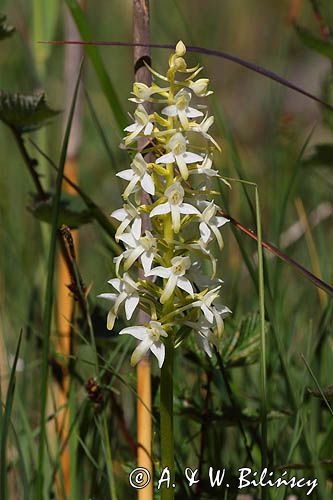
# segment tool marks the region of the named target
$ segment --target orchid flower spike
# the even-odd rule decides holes
[[[215,278],[217,267],[212,244],[216,238],[221,250],[223,245],[222,228],[229,221],[218,215],[220,208],[213,199],[215,192],[210,187],[216,178],[223,179],[214,166],[214,151],[219,154],[220,148],[211,131],[215,119],[201,111],[205,107],[199,102],[211,94],[208,78],[197,78],[203,67],[188,67],[186,60],[186,48],[183,42],[179,41],[169,59],[169,66],[164,75],[146,65],[155,79],[151,86],[141,83],[135,83],[130,101],[136,104],[133,123],[125,128],[124,147],[136,152],[130,166],[116,175],[128,183],[123,191],[124,206],[114,210],[110,216],[119,222],[115,235],[116,241],[123,247],[120,254],[114,258],[116,276],[108,281],[116,293],[103,293],[98,296],[111,302],[107,318],[107,327],[112,331],[119,316],[123,315],[123,321],[131,322],[135,312],[141,309],[152,318],[148,323],[133,325],[129,324],[120,331],[120,335],[131,335],[139,341],[131,357],[131,365],[136,365],[142,358],[150,353],[156,356],[160,369],[164,362],[166,354],[165,341],[174,346],[178,331],[185,325],[190,328],[199,348],[208,356],[212,356],[212,345],[221,346],[225,318],[231,311],[221,303],[220,296],[223,281]],[[204,260],[211,262],[212,274],[207,276]],[[139,151],[134,144],[147,144],[146,148]],[[191,184],[197,180],[196,187]]]

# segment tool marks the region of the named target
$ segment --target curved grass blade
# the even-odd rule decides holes
[[[46,431],[46,411],[48,380],[48,363],[52,315],[52,310],[54,294],[53,286],[54,282],[54,278],[56,251],[56,246],[60,208],[61,190],[64,168],[66,160],[68,143],[74,114],[82,70],[83,63],[81,63],[72,102],[62,146],[57,176],[52,218],[51,238],[48,265],[48,271],[43,319],[43,342],[42,365],[41,400],[41,428],[39,446],[38,477],[36,487],[36,500],[43,500],[43,488],[44,480],[43,475]]]
[[[2,415],[2,402],[1,405],[0,412],[1,416],[0,421],[0,499],[7,500],[7,472],[6,449],[9,430],[10,420],[12,407],[14,396],[16,380],[16,369],[20,348],[22,337],[22,332],[21,330],[19,337],[13,364],[11,370],[4,411]]]
[[[237,64],[268,78],[317,102],[329,109],[333,112],[333,106],[316,96],[296,85],[274,72],[256,64],[252,63],[232,54],[227,53],[223,51],[188,45],[186,47],[188,52],[193,52],[218,57]],[[124,46],[129,47],[138,46],[173,50],[176,47],[172,44],[145,44],[126,42],[122,42],[116,41],[112,42],[106,41],[78,41],[70,40],[60,41],[42,41],[39,43],[44,43],[60,45],[67,44],[79,44],[97,46]],[[70,0],[66,0],[68,4]]]

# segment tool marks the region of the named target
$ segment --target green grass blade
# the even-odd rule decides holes
[[[7,471],[6,450],[11,414],[16,382],[16,369],[20,348],[22,337],[22,332],[21,330],[19,337],[13,364],[11,370],[5,405],[4,413],[2,413],[2,402],[1,405],[1,412],[2,418],[1,418],[0,441],[0,497],[2,500],[6,500],[7,496]]]
[[[97,48],[93,45],[85,45],[86,52],[94,68],[104,94],[109,104],[114,116],[118,128],[121,133],[126,126],[126,118],[116,92],[112,84],[102,59]],[[92,37],[86,18],[82,9],[76,0],[66,0],[66,3],[70,11],[74,21],[83,41],[90,41]]]
[[[54,197],[54,202],[52,220],[51,239],[48,264],[48,271],[44,311],[43,318],[43,342],[41,392],[41,429],[39,445],[38,477],[36,488],[36,500],[43,500],[43,475],[46,432],[46,410],[48,382],[48,363],[52,315],[52,311],[54,291],[53,292],[56,252],[56,244],[58,232],[58,223],[60,210],[61,190],[64,169],[65,165],[70,133],[75,109],[82,69],[82,63],[81,65],[72,102],[61,151],[59,165],[56,182],[56,189]]]

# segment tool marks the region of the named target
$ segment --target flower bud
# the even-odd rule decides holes
[[[179,41],[176,46],[175,52],[178,57],[180,57],[184,56],[186,52],[186,48],[183,42],[181,41]]]

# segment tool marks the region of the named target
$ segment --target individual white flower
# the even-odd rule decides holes
[[[171,261],[172,267],[167,267],[159,266],[151,270],[146,276],[156,276],[164,278],[168,280],[159,301],[163,304],[167,302],[172,295],[176,287],[178,287],[185,291],[193,297],[193,288],[190,281],[184,276],[187,270],[190,268],[191,264],[190,258],[188,256],[184,257],[174,257]]]
[[[118,335],[127,334],[131,335],[141,341],[134,351],[131,357],[131,363],[133,367],[142,359],[149,350],[154,354],[158,361],[158,364],[161,369],[165,358],[165,347],[163,343],[160,339],[168,336],[166,332],[163,328],[160,322],[150,320],[149,327],[139,326],[127,327],[120,331]]]
[[[122,255],[125,259],[124,268],[126,272],[140,256],[141,261],[145,274],[150,271],[156,251],[156,241],[151,232],[146,231],[144,236],[137,237],[133,232],[124,233],[118,238],[124,242],[127,248]]]
[[[184,194],[184,190],[179,182],[175,182],[175,183],[168,187],[165,192],[165,196],[167,197],[168,201],[165,203],[157,205],[150,213],[150,217],[171,213],[173,229],[175,233],[178,233],[180,228],[180,214],[191,215],[201,215],[197,208],[187,203],[183,203]]]
[[[193,125],[193,127],[191,123],[191,131],[199,133],[206,139],[213,143],[218,150],[221,151],[221,149],[219,145],[215,140],[208,132],[209,128],[213,125],[214,121],[214,117],[212,116],[208,117],[208,115],[206,115],[204,119],[198,124]]]
[[[135,238],[139,238],[141,234],[142,219],[139,212],[133,204],[129,203],[123,205],[123,208],[115,210],[111,213],[111,217],[117,219],[121,223],[117,229],[115,236],[115,240],[119,242],[119,238],[130,224],[132,223],[131,230]]]
[[[97,296],[100,298],[104,298],[113,302],[114,302],[113,308],[109,311],[107,319],[107,328],[112,331],[114,324],[120,306],[124,301],[125,305],[126,320],[130,320],[139,302],[138,286],[131,278],[128,273],[124,273],[122,279],[116,278],[109,280],[108,283],[110,284],[117,290],[118,294],[112,293],[104,293]]]
[[[188,118],[197,118],[204,115],[202,112],[194,108],[189,106],[191,98],[191,93],[185,89],[181,89],[175,96],[174,100],[175,104],[170,105],[162,109],[161,113],[169,117],[173,117],[178,116],[182,126],[186,131],[189,127]]]
[[[154,182],[151,176],[148,172],[147,168],[147,164],[144,159],[141,153],[137,153],[134,158],[131,164],[131,168],[120,172],[115,175],[125,180],[129,181],[129,183],[125,190],[122,197],[126,200],[129,196],[135,189],[136,185],[139,183],[144,191],[149,194],[154,195],[155,193],[155,187]]]
[[[189,88],[198,96],[201,97],[205,97],[213,93],[212,91],[208,91],[207,88],[208,90],[209,79],[205,78],[201,78],[195,81],[191,81],[189,84]]]
[[[211,232],[213,232],[218,242],[220,248],[223,249],[223,241],[222,237],[218,228],[230,221],[224,217],[216,216],[216,213],[218,208],[213,201],[209,203],[204,202],[205,205],[207,205],[203,212],[201,213],[199,217],[201,221],[199,225],[200,232],[202,241],[207,244],[211,236]]]
[[[185,322],[185,325],[189,326],[199,335],[196,335],[195,339],[198,343],[200,347],[204,350],[209,357],[212,357],[212,350],[211,345],[217,345],[218,339],[211,329],[212,327],[204,318],[199,320],[199,321],[195,323],[188,321]]]
[[[187,164],[197,163],[201,163],[203,161],[203,157],[197,154],[190,152],[186,152],[186,139],[181,133],[177,133],[172,136],[167,145],[167,148],[171,151],[156,160],[156,163],[167,164],[176,162],[178,166],[180,173],[184,180],[187,180],[189,174]]]
[[[211,158],[208,157],[210,156],[206,156],[203,162],[190,170],[188,175],[197,174],[203,174],[208,176],[209,177],[220,177],[219,173],[215,169],[211,168],[212,166],[212,162]]]
[[[200,298],[191,304],[192,307],[200,307],[208,323],[212,325],[215,321],[217,328],[218,336],[222,336],[224,326],[223,325],[223,318],[232,311],[227,307],[221,304],[212,304],[219,296],[218,292],[221,288],[220,286],[210,290],[204,295],[200,294]]]
[[[143,131],[143,135],[150,135],[153,130],[153,124],[150,120],[149,115],[142,104],[139,104],[137,108],[134,113],[134,118],[135,120],[133,124],[128,126],[124,130],[131,133],[125,139],[125,144],[129,144]]]

